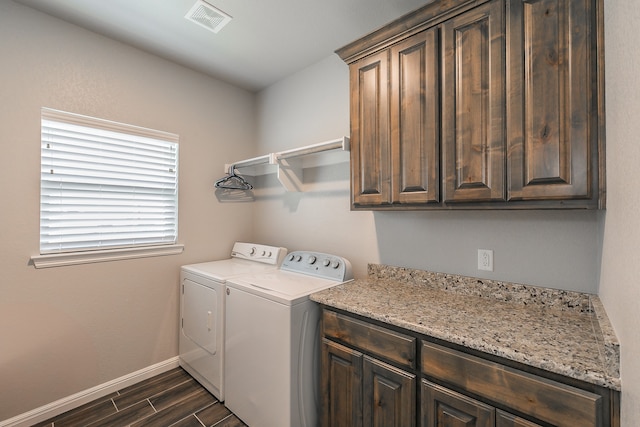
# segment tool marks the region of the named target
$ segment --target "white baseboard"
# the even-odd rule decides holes
[[[0,422],[0,427],[24,427],[29,426],[56,416],[106,395],[162,373],[179,366],[179,358],[175,357],[147,367],[132,373],[69,396],[6,420]]]

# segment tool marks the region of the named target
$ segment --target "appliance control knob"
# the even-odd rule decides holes
[[[323,262],[323,266],[328,267],[330,265],[331,261],[329,259],[325,259]]]
[[[256,249],[255,247],[252,247],[250,251],[250,255],[255,255],[257,250]]]
[[[269,258],[272,257],[272,253],[270,250],[267,255]]]
[[[295,259],[297,261],[295,262],[300,262],[302,258],[302,256],[298,255],[297,255]]]
[[[332,268],[336,269],[340,266],[340,262],[336,260],[332,262],[331,265]]]
[[[295,255],[291,254],[288,259],[289,261],[293,261],[295,259]]]
[[[266,254],[266,251],[263,250],[261,254],[262,257],[263,255],[263,258]]]
[[[312,265],[313,264],[316,262],[316,257],[312,255],[308,259],[308,263]]]

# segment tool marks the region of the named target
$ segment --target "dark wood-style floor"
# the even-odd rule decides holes
[[[108,395],[36,425],[37,427],[86,426],[97,427],[101,426],[116,427],[125,426],[138,427],[142,426],[149,427],[238,427],[246,425],[233,414],[220,402],[181,368],[176,368],[169,371]]]

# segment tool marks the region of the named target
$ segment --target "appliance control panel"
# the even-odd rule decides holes
[[[332,280],[343,282],[353,279],[352,267],[349,261],[345,258],[339,256],[316,252],[304,251],[295,251],[288,254],[284,259],[280,267],[281,270],[295,272]]]
[[[272,265],[279,265],[283,260],[287,254],[287,250],[286,248],[263,245],[251,243],[239,242],[235,242],[231,254],[232,258],[246,259]]]

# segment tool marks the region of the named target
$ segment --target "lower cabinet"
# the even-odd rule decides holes
[[[415,406],[416,396],[416,376],[386,363],[331,341],[323,339],[322,351],[323,377],[322,375],[324,413],[323,426],[342,426],[346,427],[367,426],[409,427],[415,426],[416,412]]]
[[[475,395],[485,397],[496,404],[559,427],[564,426],[598,427],[603,425],[603,406],[604,397],[595,393],[515,369],[424,340],[421,347],[421,369],[423,374]]]
[[[322,356],[321,360],[322,426],[330,427],[539,427],[552,425],[558,427],[619,427],[619,392],[567,379],[550,379],[436,343],[417,333],[399,328],[386,328],[383,323],[324,308],[322,320]]]
[[[328,310],[323,310],[322,368],[323,426],[332,427],[342,426],[347,427],[373,426],[386,427],[412,427],[416,425],[416,406],[417,376],[414,372],[416,365],[416,338],[401,333]]]

